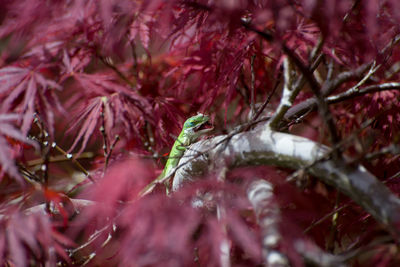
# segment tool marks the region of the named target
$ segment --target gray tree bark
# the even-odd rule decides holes
[[[208,171],[215,171],[219,168],[233,168],[242,166],[259,165],[269,165],[297,170],[303,169],[323,182],[336,188],[341,192],[349,197],[377,220],[386,226],[391,233],[399,234],[398,225],[400,225],[400,199],[396,196],[381,182],[361,165],[353,166],[346,161],[333,161],[330,157],[332,149],[308,139],[290,134],[273,131],[268,125],[231,136],[218,136],[195,143],[186,151],[179,164],[173,182],[173,190],[176,190],[186,182],[194,179],[193,177],[204,175]]]

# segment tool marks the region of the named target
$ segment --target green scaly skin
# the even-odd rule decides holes
[[[147,194],[151,192],[158,183],[164,182],[168,188],[170,183],[169,181],[177,166],[187,147],[193,143],[202,135],[212,130],[214,128],[209,128],[201,129],[202,126],[208,123],[210,119],[209,116],[200,113],[195,116],[191,117],[185,121],[182,130],[174,144],[171,150],[167,161],[163,171],[157,178],[143,189],[140,194],[142,196]]]

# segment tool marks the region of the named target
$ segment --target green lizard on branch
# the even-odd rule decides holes
[[[174,144],[171,150],[167,161],[163,171],[159,176],[148,185],[140,192],[140,196],[146,195],[152,191],[156,185],[160,183],[164,183],[168,191],[169,187],[172,174],[173,175],[180,160],[188,146],[195,142],[200,136],[212,130],[213,128],[209,121],[210,120],[209,116],[200,113],[195,116],[191,117],[185,121],[182,130]]]

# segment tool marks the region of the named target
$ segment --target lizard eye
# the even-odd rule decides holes
[[[188,122],[185,123],[186,127],[193,127],[194,126],[194,122],[190,122],[192,121]]]

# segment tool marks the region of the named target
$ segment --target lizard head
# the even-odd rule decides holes
[[[187,136],[189,136],[192,141],[194,141],[201,135],[212,130],[213,130],[213,128],[210,122],[209,123],[210,119],[209,116],[200,113],[195,116],[191,117],[185,121],[184,125],[183,126],[183,130]]]

